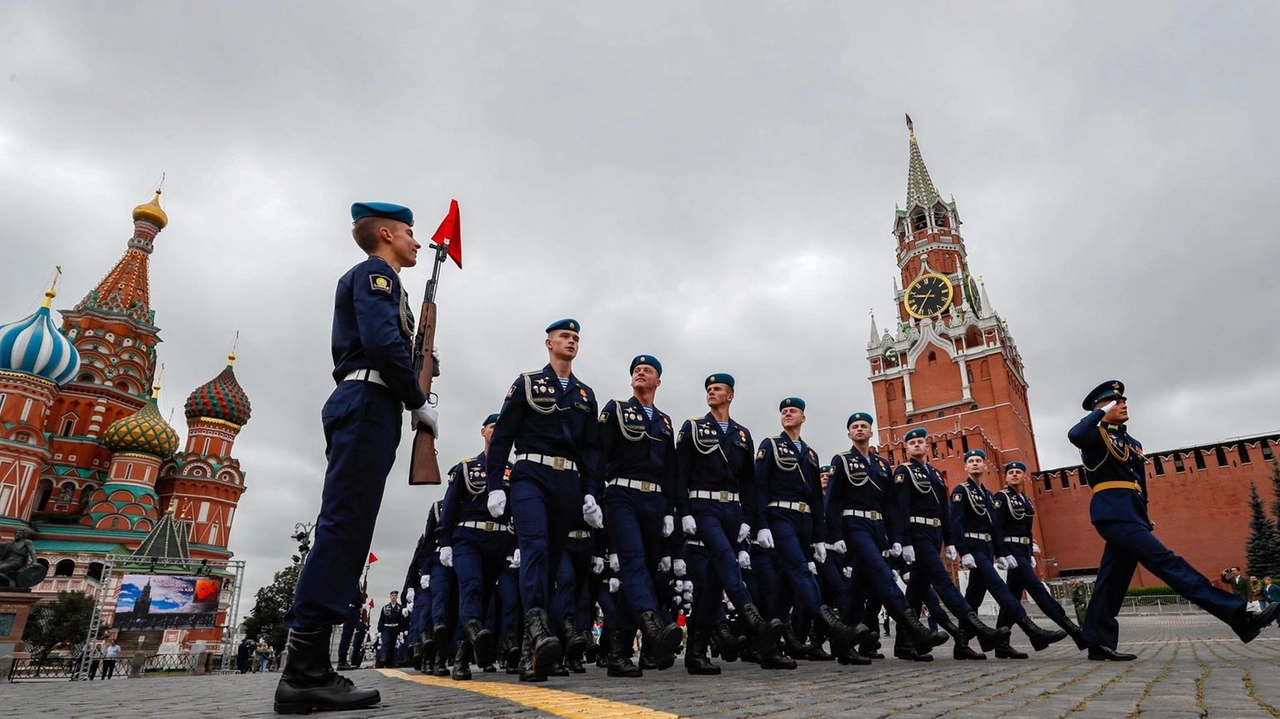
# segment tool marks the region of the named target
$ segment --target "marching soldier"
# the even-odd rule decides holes
[[[1105,543],[1082,634],[1091,660],[1130,661],[1137,656],[1116,651],[1119,627],[1115,617],[1121,607],[1135,568],[1140,563],[1178,593],[1230,626],[1246,644],[1280,614],[1280,604],[1272,604],[1259,613],[1250,615],[1243,599],[1218,588],[1155,537],[1147,511],[1148,496],[1141,444],[1127,433],[1129,413],[1123,383],[1113,380],[1100,384],[1086,396],[1081,406],[1089,413],[1067,433],[1070,441],[1080,450],[1083,467],[1082,475],[1093,490],[1089,519]]]
[[[494,518],[506,514],[507,497],[501,483],[509,452],[515,446],[515,464],[510,476],[512,519],[518,528],[517,539],[521,553],[520,580],[526,638],[522,648],[521,681],[545,681],[551,669],[563,659],[563,646],[552,630],[548,613],[555,578],[569,533],[580,516],[595,529],[603,529],[603,513],[596,502],[598,454],[598,406],[593,391],[572,374],[572,362],[578,353],[580,325],[575,319],[562,319],[546,327],[549,362],[543,369],[522,374],[511,384],[495,427],[488,456],[489,508]]]
[[[400,604],[398,591],[390,591],[388,603],[382,608],[378,624],[378,628],[380,636],[380,656],[376,662],[377,666],[394,668],[397,664],[397,646],[399,637],[407,628],[408,621],[404,613],[404,606]]]
[[[314,544],[301,571],[292,605],[284,621],[290,629],[286,657],[273,701],[276,713],[305,713],[315,710],[362,709],[380,702],[377,690],[360,690],[335,672],[330,662],[330,637],[333,625],[343,623],[351,591],[367,558],[387,477],[394,463],[405,409],[411,410],[414,423],[436,432],[437,415],[420,389],[411,358],[413,316],[399,278],[401,268],[415,266],[420,245],[412,235],[413,215],[407,207],[385,203],[357,203],[352,206],[352,237],[368,257],[338,280],[332,334],[335,388],[322,412],[328,460]]]
[[[967,479],[952,489],[950,517],[953,524],[952,533],[961,554],[961,566],[971,571],[965,597],[970,607],[979,607],[989,591],[996,600],[1002,613],[1006,613],[1028,636],[1035,650],[1040,651],[1066,637],[1066,633],[1058,630],[1050,631],[1037,626],[1027,615],[1020,601],[1021,594],[1014,594],[996,572],[997,565],[1002,569],[1017,568],[1017,559],[1006,549],[992,496],[982,483],[987,464],[986,453],[980,449],[970,449],[964,455]],[[997,658],[1024,659],[1028,656],[1006,644],[994,646]]]
[[[443,499],[434,502],[428,512],[427,530],[431,539],[425,555],[423,570],[424,576],[423,585],[430,588],[432,629],[429,644],[434,647],[434,656],[428,659],[430,666],[434,668],[435,676],[445,677],[450,676],[448,665],[451,644],[454,638],[458,608],[457,580],[455,570],[442,562],[438,538],[438,528],[443,512]]]

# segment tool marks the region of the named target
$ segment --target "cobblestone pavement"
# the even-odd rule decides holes
[[[1138,653],[1138,661],[1127,663],[1090,662],[1065,641],[1024,661],[953,662],[946,644],[931,665],[885,660],[868,667],[843,667],[830,663],[802,662],[798,671],[767,672],[743,663],[724,664],[720,677],[695,678],[685,674],[679,661],[670,671],[648,672],[642,680],[609,679],[600,669],[538,685],[522,685],[505,675],[479,674],[470,682],[454,682],[404,673],[363,670],[350,674],[361,685],[380,689],[384,702],[376,709],[330,716],[345,718],[456,717],[633,716],[744,717],[983,717],[1221,717],[1233,719],[1280,716],[1280,629],[1270,628],[1251,644],[1243,646],[1226,627],[1204,614],[1122,619],[1122,649]],[[0,685],[0,704],[6,717],[166,718],[199,714],[223,717],[269,717],[276,674],[199,677],[153,677],[99,683],[38,682]],[[1015,647],[1026,639],[1015,636]]]

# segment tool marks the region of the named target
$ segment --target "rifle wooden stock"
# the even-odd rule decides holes
[[[415,361],[419,386],[429,399],[432,395],[432,384],[435,371],[435,360],[432,354],[437,316],[437,309],[434,300],[428,299],[422,305],[418,330],[414,341]],[[423,485],[440,485],[442,480],[435,444],[437,439],[431,432],[415,427],[409,475],[410,486]]]

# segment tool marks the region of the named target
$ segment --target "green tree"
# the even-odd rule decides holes
[[[1273,491],[1271,506],[1272,517],[1276,520],[1278,527],[1280,527],[1280,462],[1272,462],[1272,472],[1271,476]]]
[[[82,592],[61,591],[52,603],[35,606],[24,630],[23,639],[29,650],[40,662],[57,646],[64,643],[78,648],[86,639],[94,607],[94,598]]]
[[[1278,538],[1276,526],[1266,514],[1255,484],[1252,480],[1250,484],[1251,491],[1249,503],[1251,513],[1249,538],[1246,543],[1246,558],[1249,574],[1259,577],[1268,576],[1280,576],[1280,538]]]
[[[255,604],[242,626],[246,636],[254,640],[265,639],[277,653],[283,651],[287,641],[287,628],[284,623],[284,618],[292,603],[300,571],[301,565],[296,556],[292,565],[277,572],[271,583],[259,589],[256,595]]]

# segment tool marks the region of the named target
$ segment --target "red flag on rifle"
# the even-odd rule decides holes
[[[378,561],[378,559],[374,553],[370,552],[368,556],[367,564],[371,564]]]
[[[432,237],[432,242],[439,244],[446,244],[447,239],[447,255],[462,269],[461,226],[459,208],[455,198],[451,203],[448,213]]]

